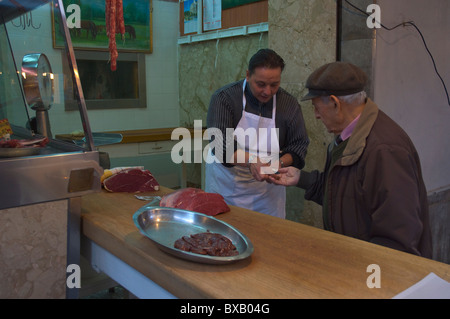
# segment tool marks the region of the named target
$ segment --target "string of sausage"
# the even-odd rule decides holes
[[[122,36],[122,40],[124,39],[125,31],[124,19],[123,14],[123,0],[105,0],[105,16],[106,30],[109,41],[110,63],[111,70],[114,71],[117,69],[117,62],[118,54],[115,34],[119,32]]]

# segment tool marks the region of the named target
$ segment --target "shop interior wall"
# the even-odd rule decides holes
[[[178,2],[157,0],[152,0],[153,11],[152,16],[153,21],[152,25],[153,49],[151,53],[145,54],[147,107],[143,108],[88,110],[88,115],[91,127],[94,132],[102,132],[122,130],[129,130],[174,127],[179,126],[178,85],[177,60],[177,49],[179,6]],[[59,108],[54,107],[51,111],[50,116],[52,120],[52,133],[58,134],[70,133],[70,130],[79,130],[79,127],[70,127],[70,117],[80,116],[75,111],[67,112],[63,107]]]
[[[305,0],[293,1],[285,1],[269,0],[269,46],[274,49],[284,58],[286,65],[282,80],[282,86],[300,101],[301,97],[306,94],[305,83],[310,73],[323,64],[335,61],[336,57],[336,1],[309,1]],[[326,147],[333,137],[326,130],[321,121],[315,119],[312,105],[310,101],[300,103],[310,141],[306,162],[305,170],[312,170],[317,169],[322,170],[325,162]],[[322,217],[321,206],[309,201],[304,200],[304,191],[298,188],[290,187],[287,191],[287,218],[296,221],[322,228]]]
[[[419,33],[412,27],[402,27],[390,31],[382,29],[377,30],[376,49],[374,56],[374,97],[379,107],[401,125],[411,138],[420,156],[424,180],[427,188],[433,237],[433,258],[450,264],[450,167],[449,163],[450,153],[450,106],[443,85],[435,71],[432,61],[425,48]],[[420,30],[435,61],[437,69],[449,90],[450,84],[450,61],[449,57],[450,47],[449,35],[450,31],[450,2],[446,0],[431,0],[426,2],[418,0],[378,1],[382,14],[382,23],[388,27],[407,21],[413,21]]]
[[[374,59],[375,71],[375,99],[382,109],[402,126],[412,139],[420,155],[425,183],[429,192],[450,187],[450,168],[448,164],[450,156],[450,143],[448,138],[450,134],[450,107],[443,86],[434,69],[432,61],[425,48],[418,32],[412,27],[401,27],[391,31],[381,29],[377,30],[376,50]],[[449,35],[450,29],[450,2],[445,0],[432,0],[425,2],[419,0],[401,1],[379,1],[382,14],[382,23],[389,27],[405,21],[413,21],[419,27],[434,58],[437,68],[448,88],[450,84],[450,61],[449,57],[450,47]]]

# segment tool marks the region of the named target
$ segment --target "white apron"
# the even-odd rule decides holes
[[[229,205],[237,206],[281,218],[285,218],[285,212],[286,192],[285,187],[255,180],[252,175],[248,167],[237,166],[226,167],[212,158],[215,158],[210,149],[208,153],[208,158],[205,169],[205,191],[221,194]],[[278,137],[272,132],[275,132],[276,94],[273,98],[273,109],[272,118],[265,118],[245,111],[246,100],[245,95],[245,90],[246,80],[244,80],[243,89],[243,112],[242,117],[236,128],[242,128],[244,131],[249,128],[255,128],[257,133],[259,128],[266,128],[267,136],[258,136],[258,140],[250,138],[247,151],[254,154],[259,154],[260,146],[257,141],[267,141],[268,145],[263,153],[271,151],[279,154],[279,146]]]

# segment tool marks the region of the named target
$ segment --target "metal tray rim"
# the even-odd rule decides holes
[[[14,157],[22,157],[36,155],[40,154],[42,148],[38,147],[23,147],[21,148],[0,148],[0,157],[9,157],[7,158]]]
[[[212,216],[192,211],[168,207],[152,206],[148,204],[142,207],[133,214],[133,220],[140,233],[154,242],[162,250],[168,253],[184,259],[200,263],[215,264],[226,264],[231,263],[248,258],[254,251],[253,245],[247,236],[245,235],[233,226]],[[245,242],[246,246],[245,251],[239,253],[239,255],[226,257],[221,257],[202,255],[184,251],[173,247],[171,247],[159,242],[142,229],[139,223],[139,219],[141,215],[150,210],[169,210],[181,213],[191,214],[212,220],[214,222],[219,223],[227,227],[237,234]]]

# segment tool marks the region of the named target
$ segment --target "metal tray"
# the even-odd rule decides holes
[[[24,147],[22,148],[0,148],[0,157],[16,157],[29,156],[36,155],[40,154],[42,148],[38,147]]]
[[[249,239],[237,229],[230,225],[213,217],[200,213],[184,210],[166,207],[160,207],[145,205],[133,214],[133,219],[135,224],[142,234],[149,238],[158,245],[160,249],[177,257],[196,262],[210,264],[226,264],[242,260],[250,256],[253,252],[253,246]],[[239,253],[238,255],[227,257],[220,257],[196,254],[174,248],[175,241],[184,236],[208,231],[220,234],[230,239],[236,247]]]

